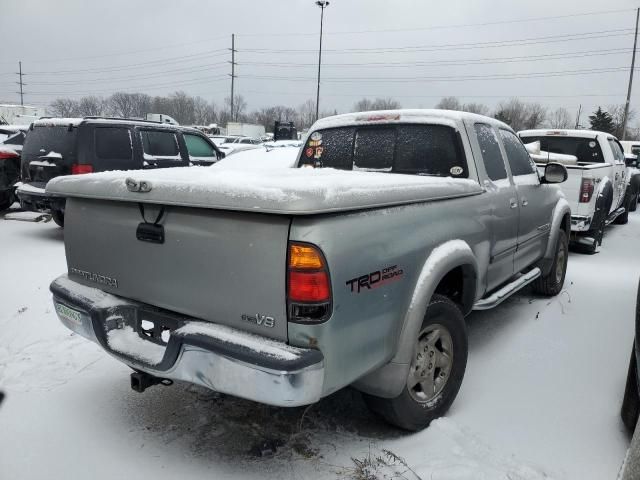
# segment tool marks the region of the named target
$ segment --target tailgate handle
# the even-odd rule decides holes
[[[136,236],[138,240],[152,243],[163,244],[165,239],[164,230],[164,226],[159,224],[165,212],[165,206],[162,207],[155,221],[152,223],[146,222],[143,203],[138,203],[139,209],[142,216],[143,220],[138,226],[136,232]]]

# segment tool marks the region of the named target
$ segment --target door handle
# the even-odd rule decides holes
[[[510,199],[510,208],[513,209],[517,208],[518,205],[516,199],[512,199],[514,198]]]
[[[523,206],[527,206],[528,204],[528,200],[525,198],[522,199],[522,204]]]

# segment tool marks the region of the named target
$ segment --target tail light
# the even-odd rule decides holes
[[[327,319],[331,309],[331,294],[330,279],[326,261],[321,251],[315,245],[291,242],[289,245],[288,260],[287,293],[289,317],[290,321],[305,323],[318,323]]]
[[[93,172],[93,166],[90,164],[72,164],[71,169],[72,176],[73,175],[91,173]]]
[[[18,153],[11,150],[0,150],[0,160],[16,158],[20,157]]]
[[[582,180],[580,192],[579,197],[579,203],[590,203],[594,190],[594,186],[595,184],[593,179],[582,178]]]

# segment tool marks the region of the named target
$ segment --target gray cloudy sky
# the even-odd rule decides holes
[[[345,112],[361,97],[394,97],[405,107],[431,107],[443,96],[456,95],[466,102],[481,102],[493,107],[500,99],[515,96],[553,108],[564,105],[573,112],[581,102],[588,113],[598,104],[623,103],[625,99],[637,3],[625,0],[604,2],[592,0],[516,2],[512,0],[441,1],[425,0],[332,0],[325,13],[321,108]],[[2,0],[0,7],[0,31],[3,39],[0,60],[0,102],[20,102],[15,83],[18,60],[22,60],[26,86],[25,104],[43,105],[60,96],[107,95],[119,90],[157,95],[182,90],[221,104],[230,91],[230,33],[236,33],[237,93],[245,97],[250,109],[275,104],[294,106],[314,97],[320,10],[312,0],[249,1],[83,0]],[[640,81],[638,77],[631,107],[640,99]],[[578,15],[603,11],[599,15]]]

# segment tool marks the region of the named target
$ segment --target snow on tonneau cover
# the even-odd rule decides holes
[[[47,192],[66,196],[65,242],[70,279],[125,297],[197,318],[231,326],[280,340],[287,340],[286,284],[287,244],[290,224],[294,215],[321,214],[442,199],[482,192],[477,180],[306,168],[278,168],[256,171],[211,166],[122,172],[117,171],[56,178],[47,183]],[[137,235],[140,224],[162,224],[164,237],[162,242],[141,241]],[[256,315],[274,317],[273,328],[265,328],[251,321]],[[91,282],[95,275],[109,280],[97,285]]]

